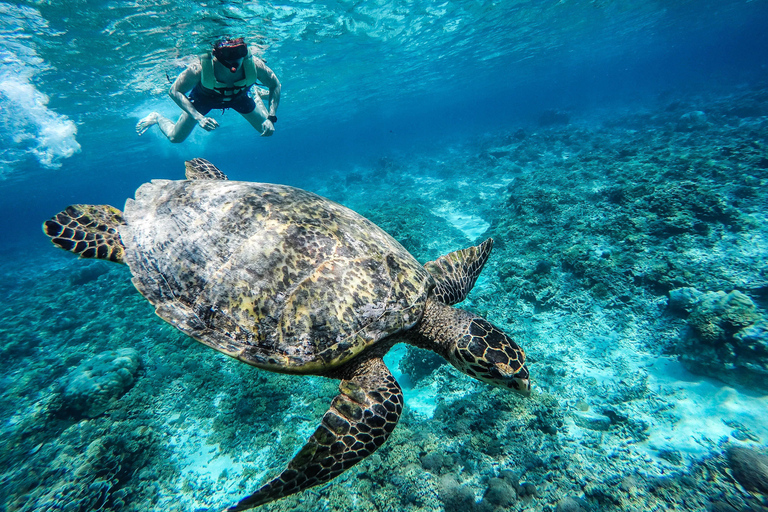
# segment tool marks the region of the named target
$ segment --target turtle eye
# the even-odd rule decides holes
[[[510,378],[514,376],[515,372],[513,368],[507,364],[503,363],[496,363],[494,366],[501,376],[505,378]]]

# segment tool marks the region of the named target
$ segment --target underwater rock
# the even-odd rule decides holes
[[[539,260],[536,265],[533,271],[534,274],[549,274],[552,268],[552,263],[546,260]]]
[[[482,502],[491,505],[493,508],[500,507],[504,508],[509,507],[516,501],[517,495],[516,482],[507,477],[503,476],[499,478],[491,478],[488,483],[488,486],[483,497]]]
[[[729,293],[719,291],[702,294],[690,313],[689,322],[699,338],[706,343],[713,343],[731,341],[735,333],[761,319],[761,315],[757,311],[755,305],[749,297],[738,291],[733,291]]]
[[[668,308],[672,311],[690,313],[693,308],[704,294],[695,288],[687,287],[674,289],[669,291]]]
[[[726,452],[729,464],[734,478],[748,491],[759,493],[768,496],[768,456],[755,450],[742,447],[731,447]]]
[[[684,292],[670,294],[670,299],[675,296],[673,303],[691,311],[687,320],[691,329],[690,333],[681,339],[677,348],[682,364],[690,371],[710,376],[728,382],[733,382],[745,385],[761,387],[768,385],[768,322],[758,310],[756,306],[748,296],[738,291],[727,293],[719,291],[703,293],[694,302],[690,294],[686,300]]]
[[[534,484],[530,482],[522,482],[517,489],[518,496],[521,498],[526,498],[528,499],[539,496],[538,490]]]
[[[684,114],[680,117],[677,123],[676,128],[677,131],[691,131],[704,129],[708,126],[707,119],[707,115],[702,111],[693,111]]]
[[[556,400],[550,395],[542,394],[539,400],[531,412],[533,416],[532,420],[528,424],[529,428],[539,430],[547,434],[555,435],[563,427],[564,423],[563,411]]]
[[[582,499],[576,498],[570,496],[566,496],[558,502],[556,507],[555,512],[588,512],[590,509],[589,505]]]
[[[136,373],[140,365],[140,360],[138,352],[130,347],[116,350],[110,350],[97,355],[80,364],[77,368],[68,375],[63,385],[62,400],[65,412],[78,416],[92,418],[98,416],[108,409],[112,403],[126,393],[133,385]]]
[[[448,474],[440,478],[438,489],[438,496],[445,506],[445,512],[466,512],[475,508],[475,498],[474,493],[471,488],[465,485],[461,484],[456,475],[452,474]]]
[[[738,342],[741,347],[745,350],[755,354],[765,355],[768,354],[768,321],[764,320],[759,321],[746,327],[734,334],[734,340]]]
[[[606,416],[592,412],[574,411],[572,415],[575,423],[580,427],[596,431],[608,431],[612,423],[610,418]]]
[[[426,470],[436,474],[439,474],[441,470],[446,467],[450,467],[454,465],[454,461],[450,455],[440,452],[431,452],[421,456],[420,458],[421,466]]]
[[[611,418],[592,412],[574,411],[572,415],[575,423],[582,428],[604,432],[611,428]]]

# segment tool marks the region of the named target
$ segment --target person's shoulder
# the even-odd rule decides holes
[[[199,79],[202,75],[202,66],[199,59],[195,61],[188,64],[184,71],[181,73],[188,79],[195,79],[195,78]]]
[[[267,67],[266,60],[257,53],[258,49],[255,47],[249,47],[249,53],[254,64],[261,67]]]

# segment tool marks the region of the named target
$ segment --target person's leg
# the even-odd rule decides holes
[[[265,136],[273,135],[271,130],[270,133],[264,133],[263,123],[267,118],[268,112],[262,101],[257,98],[256,100],[246,95],[240,97],[232,100],[231,107],[237,111],[261,134]]]
[[[138,135],[143,135],[152,125],[157,124],[158,117],[161,117],[159,113],[155,112],[151,112],[151,113],[139,121],[136,126],[136,130]]]
[[[267,117],[261,113],[258,108],[248,113],[240,113],[260,134],[263,134],[263,124]]]
[[[197,123],[188,113],[183,112],[175,124],[173,122],[156,112],[153,112],[140,121],[136,126],[137,133],[141,135],[152,125],[157,124],[162,133],[173,143],[179,143],[184,141],[195,127]]]

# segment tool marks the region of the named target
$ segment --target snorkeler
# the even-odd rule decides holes
[[[281,85],[274,72],[260,59],[250,53],[243,38],[231,39],[227,38],[216,42],[211,53],[202,54],[199,61],[188,66],[176,79],[172,85],[169,94],[183,112],[175,124],[157,112],[152,112],[136,124],[136,132],[141,135],[155,123],[172,143],[181,143],[187,138],[197,124],[209,132],[219,127],[218,121],[206,116],[210,110],[231,108],[237,111],[263,136],[270,136],[275,132],[276,114],[280,97]],[[268,91],[257,87],[257,102],[247,93],[258,80]],[[262,96],[268,97],[268,110],[261,100]]]

